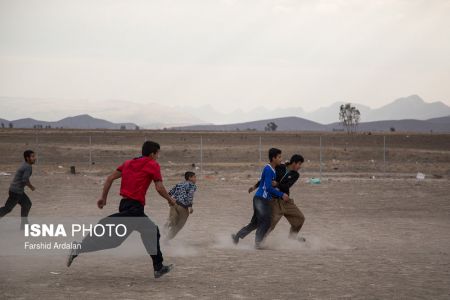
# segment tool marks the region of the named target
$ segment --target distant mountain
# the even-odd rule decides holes
[[[270,110],[263,107],[259,107],[248,111],[244,111],[239,109],[229,113],[225,113],[219,112],[209,105],[196,108],[188,107],[182,107],[182,110],[208,123],[221,124],[239,123],[265,119],[281,118],[290,116],[294,116],[314,121],[323,124],[329,124],[338,121],[340,105],[350,102],[360,110],[361,114],[361,120],[365,122],[388,120],[397,120],[410,119],[425,120],[450,115],[450,107],[441,102],[426,103],[423,99],[416,95],[411,96],[397,99],[391,103],[376,109],[350,101],[340,101],[307,113],[301,107],[294,107]]]
[[[280,118],[269,119],[251,122],[222,125],[203,125],[171,128],[175,130],[200,131],[221,131],[252,130],[263,131],[269,122],[273,122],[278,126],[277,131],[330,131],[344,129],[340,123],[335,123],[324,125],[301,118],[295,117]],[[450,133],[450,116],[441,118],[426,120],[392,120],[360,123],[358,126],[358,131],[369,131],[390,132],[392,127],[395,131],[406,132],[421,132]]]
[[[201,119],[192,116],[184,110],[179,107],[171,107],[162,101],[152,100],[145,103],[139,102],[112,99],[96,101],[92,101],[85,99],[78,99],[62,105],[58,99],[25,98],[9,97],[0,97],[0,107],[1,117],[7,118],[11,115],[18,116],[28,116],[30,113],[30,104],[33,108],[32,112],[35,119],[51,119],[56,120],[61,119],[69,115],[80,115],[88,113],[97,117],[97,118],[109,120],[118,124],[122,120],[131,120],[143,128],[156,129],[172,126],[180,126],[207,123]]]
[[[294,116],[323,124],[338,122],[339,105],[349,102],[355,105],[361,112],[361,122],[367,122],[389,120],[401,120],[408,119],[425,120],[433,118],[438,118],[450,115],[450,107],[441,102],[428,103],[415,94],[408,97],[400,98],[387,105],[374,109],[356,102],[346,101],[337,102],[310,112],[305,111],[299,106],[295,107],[268,109],[264,107],[259,107],[249,110],[236,109],[232,111],[221,111],[209,105],[196,107],[192,106],[172,106],[169,101],[154,99],[146,101],[142,100],[138,102],[123,100],[113,100],[92,101],[84,99],[72,101],[61,106],[58,99],[21,98],[5,97],[0,97],[0,110],[2,117],[15,116],[29,116],[29,105],[33,104],[33,117],[37,119],[58,119],[70,115],[80,115],[86,113],[92,114],[99,118],[118,122],[122,120],[131,120],[143,128],[153,129],[208,124],[237,124],[259,120],[264,120]],[[275,105],[279,105],[283,102],[281,98]]]
[[[320,108],[312,112],[306,113],[303,117],[323,124],[327,124],[336,122],[339,118],[339,110],[341,105],[349,102],[335,102],[329,106]],[[352,103],[359,110],[363,119],[371,112],[371,108],[362,104]]]
[[[319,109],[308,113],[302,117],[321,123],[326,124],[337,122],[340,105],[350,102],[361,111],[361,121],[364,122],[380,121],[385,120],[399,120],[410,119],[423,120],[450,115],[450,107],[441,102],[426,103],[423,99],[416,95],[410,95],[412,96],[396,99],[391,103],[376,109],[373,109],[364,105],[349,101],[343,102],[336,102],[329,106],[320,108]]]
[[[411,96],[398,99],[380,108],[370,111],[366,117],[362,115],[365,122],[370,121],[397,120],[412,119],[421,120],[426,120],[432,118],[441,117],[450,115],[450,107],[441,102],[437,102],[427,103],[417,95],[411,95]]]
[[[282,118],[269,119],[257,121],[243,123],[239,123],[224,125],[202,125],[171,128],[176,130],[213,131],[224,131],[247,130],[251,130],[264,131],[266,125],[270,122],[274,122],[278,126],[277,131],[320,131],[327,130],[327,126],[301,118],[297,117],[286,117]]]
[[[14,128],[34,128],[34,126],[39,125],[45,128],[47,126],[51,126],[51,128],[59,128],[82,129],[121,129],[122,125],[127,129],[135,129],[137,125],[133,123],[113,123],[102,119],[98,119],[86,114],[72,117],[68,117],[58,121],[52,122],[37,120],[30,118],[21,119],[12,121],[9,121],[4,119],[0,119],[0,122],[5,124],[6,128],[10,122],[13,124]]]
[[[300,116],[305,115],[305,111],[301,107],[281,108],[277,108],[273,110],[270,110],[264,107],[259,107],[246,111],[239,109],[226,113],[218,111],[210,105],[205,105],[198,107],[188,107],[186,106],[178,108],[190,115],[209,123],[220,124],[224,124],[248,122],[255,120],[286,117],[291,116]]]

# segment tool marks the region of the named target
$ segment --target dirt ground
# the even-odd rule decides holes
[[[450,299],[450,179],[447,174],[450,164],[449,135],[413,137],[421,143],[401,144],[402,137],[391,137],[391,169],[395,162],[399,167],[384,174],[379,167],[370,169],[371,161],[362,153],[345,159],[336,145],[337,169],[326,168],[321,185],[310,185],[307,179],[318,174],[313,159],[306,163],[300,180],[292,190],[292,196],[307,218],[301,233],[306,239],[306,244],[286,238],[290,227],[284,218],[267,239],[267,250],[253,250],[254,233],[236,246],[231,243],[230,234],[248,223],[252,213],[251,197],[246,190],[258,178],[258,148],[254,149],[237,138],[227,151],[221,151],[226,145],[210,135],[209,146],[212,151],[203,166],[203,176],[199,179],[193,214],[174,241],[162,245],[165,261],[176,264],[173,272],[158,280],[153,279],[151,261],[141,245],[141,252],[117,255],[113,250],[80,255],[70,268],[65,268],[65,255],[40,256],[0,255],[0,290],[2,299],[317,299]],[[85,151],[84,144],[76,148],[73,139],[49,142],[59,133],[47,133],[48,146],[40,145],[43,155],[42,164],[36,165],[32,180],[38,191],[28,193],[33,202],[30,217],[59,216],[93,216],[99,219],[116,211],[120,199],[117,183],[111,190],[108,205],[102,210],[97,209],[95,203],[100,193],[105,176],[121,160],[104,155],[104,161],[100,162],[100,151],[110,151],[111,157],[121,150],[123,156],[132,155],[143,141],[140,136],[115,144],[111,142],[96,146],[96,165],[79,166],[79,174],[69,175],[68,168],[80,154],[73,151]],[[181,180],[181,175],[192,162],[198,163],[194,156],[182,155],[184,149],[194,149],[192,132],[185,136],[175,133],[151,133],[168,145],[161,157],[166,188]],[[160,226],[164,224],[169,212],[167,202],[158,196],[152,186],[147,198],[146,213]],[[0,151],[8,155],[27,146],[19,133],[0,136]],[[272,143],[290,154],[297,150],[288,137],[280,135],[265,136],[265,147]],[[419,161],[428,171],[424,181],[416,181],[417,158],[425,159],[428,153],[434,153],[437,162]],[[0,158],[0,172],[14,172],[18,162]],[[355,154],[379,146],[361,141],[351,146]],[[0,176],[0,190],[5,201],[11,176]],[[141,243],[136,235],[122,245],[125,249],[133,243]],[[360,162],[361,170],[344,167]],[[305,142],[304,153],[314,153]],[[10,215],[19,216],[21,210],[17,207]],[[404,153],[396,161],[392,153]],[[50,157],[51,147],[56,154]],[[253,142],[257,136],[248,136]],[[65,152],[64,147],[72,149]]]

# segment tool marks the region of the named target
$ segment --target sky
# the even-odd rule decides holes
[[[206,0],[202,1],[162,0],[129,1],[125,0],[25,0],[0,0],[0,97],[30,98],[29,114],[21,117],[33,116],[33,106],[44,100],[56,110],[74,103],[86,103],[86,114],[92,107],[99,111],[107,100],[128,101],[143,104],[158,103],[174,107],[211,105],[219,111],[228,112],[237,109],[247,110],[260,106],[270,109],[290,107],[300,107],[310,111],[337,101],[350,101],[376,108],[402,97],[417,93],[428,102],[439,101],[450,104],[450,0],[360,0],[292,0]]]

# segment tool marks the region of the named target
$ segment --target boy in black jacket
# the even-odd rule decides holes
[[[283,215],[291,225],[289,237],[295,240],[304,223],[305,219],[303,214],[291,198],[287,202],[279,198],[274,198],[271,202],[272,209],[271,226],[269,232],[273,230]],[[291,195],[289,190],[299,178],[299,171],[304,160],[303,156],[296,154],[291,157],[290,161],[285,164],[282,164],[276,167],[276,181],[272,184],[282,192]],[[249,193],[253,192],[259,183],[249,189]],[[305,241],[304,237],[299,237],[298,241]]]

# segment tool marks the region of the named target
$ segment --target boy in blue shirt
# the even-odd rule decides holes
[[[263,170],[257,191],[253,199],[253,205],[254,213],[249,224],[241,229],[238,233],[232,234],[232,238],[235,244],[238,244],[239,238],[243,239],[252,231],[256,229],[255,242],[255,249],[262,249],[261,244],[271,225],[271,217],[272,209],[270,203],[273,197],[281,198],[285,201],[289,201],[289,196],[285,193],[281,192],[273,187],[272,183],[276,178],[275,168],[280,165],[282,160],[281,155],[281,150],[272,147],[269,151],[269,157],[270,163],[265,166]]]
[[[184,174],[185,181],[176,185],[170,190],[169,195],[176,200],[176,204],[170,207],[170,211],[168,220],[165,227],[167,236],[166,237],[167,240],[173,239],[176,235],[183,227],[188,219],[189,215],[193,213],[193,197],[195,192],[197,188],[196,183],[196,173],[188,171]]]

